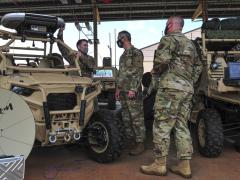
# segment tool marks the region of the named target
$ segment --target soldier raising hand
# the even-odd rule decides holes
[[[81,69],[82,74],[82,76],[91,77],[92,77],[94,69],[96,68],[96,63],[93,57],[89,55],[88,54],[88,40],[84,39],[81,39],[77,41],[76,46],[78,50],[74,55],[72,55],[69,49],[68,49],[60,43],[58,43],[58,47],[63,57],[68,61],[70,65],[74,64],[73,62],[77,55],[78,57],[79,55],[79,62],[78,62]],[[63,32],[64,28],[60,28],[57,36],[58,38],[59,39],[63,41]]]

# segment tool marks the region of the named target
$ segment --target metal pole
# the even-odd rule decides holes
[[[112,65],[112,53],[111,40],[111,34],[109,32],[109,47],[110,53],[111,63]]]
[[[115,57],[115,69],[116,67],[116,40],[117,42],[116,37],[116,29],[114,29],[114,43]]]
[[[96,0],[92,0],[93,14],[93,26],[94,42],[94,57],[96,65],[98,66],[98,44],[97,29],[97,11]]]

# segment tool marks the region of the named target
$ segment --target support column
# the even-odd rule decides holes
[[[97,66],[98,66],[98,44],[99,42],[97,34],[97,25],[98,17],[97,13],[98,15],[98,10],[96,4],[96,0],[92,0],[93,18],[93,32],[94,38],[93,36],[94,40],[93,38],[94,43],[93,41],[94,47],[94,59]]]
[[[204,22],[208,21],[208,5],[207,1],[203,0],[201,0],[202,5],[202,9],[203,21]]]

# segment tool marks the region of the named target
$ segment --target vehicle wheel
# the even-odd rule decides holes
[[[111,110],[115,110],[116,108],[116,104],[115,93],[113,92],[109,92],[108,95],[108,109]]]
[[[240,145],[236,144],[235,143],[235,147],[236,151],[240,153]]]
[[[152,131],[152,129],[154,118],[154,108],[153,108],[155,101],[156,93],[155,91],[151,93],[148,97],[143,100],[143,104],[144,116],[145,126],[147,130]]]
[[[102,163],[106,163],[111,162],[120,157],[124,144],[124,139],[123,141],[124,135],[122,131],[121,133],[121,129],[123,129],[121,121],[117,115],[108,110],[99,110],[99,111],[95,113],[89,123],[89,125],[87,131],[87,143],[89,150],[89,154],[92,159],[98,162]]]
[[[120,136],[118,137],[120,137],[120,141],[118,142],[120,142],[119,146],[120,144],[120,149],[122,150],[124,149],[126,144],[125,143],[125,130],[122,118],[122,112],[120,111],[115,111],[114,114],[115,121],[117,122],[117,126],[119,131]]]
[[[197,119],[197,136],[198,148],[201,155],[208,157],[218,157],[221,153],[222,152],[224,139],[221,118],[219,114],[216,110],[212,109],[204,109],[199,112]]]
[[[236,151],[240,153],[240,141],[239,139],[236,143],[235,141],[235,147]]]

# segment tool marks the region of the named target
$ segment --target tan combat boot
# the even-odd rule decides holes
[[[147,166],[141,166],[140,171],[141,169],[141,172],[145,174],[152,175],[165,176],[167,174],[166,161],[166,157],[161,157],[163,158],[156,159],[151,165]]]
[[[188,160],[181,160],[179,164],[171,167],[170,170],[172,172],[175,174],[177,174],[185,178],[190,178],[192,177],[191,172],[190,161]]]
[[[135,147],[129,152],[129,155],[133,155],[133,156],[141,154],[145,151],[145,147],[144,143],[136,143]]]

